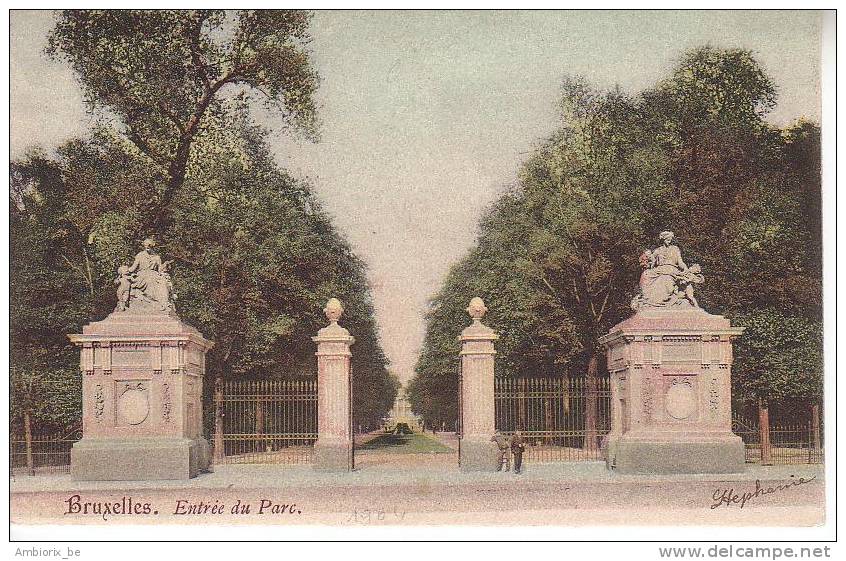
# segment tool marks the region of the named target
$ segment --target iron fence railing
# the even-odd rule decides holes
[[[523,459],[528,462],[601,460],[601,438],[610,431],[610,383],[607,377],[593,378],[557,377],[496,377],[495,382],[495,421],[497,429],[509,435],[518,429],[522,432],[528,445]]]
[[[768,414],[762,412],[756,421],[737,414],[733,416],[732,429],[744,442],[747,463],[758,463],[766,465],[783,464],[819,464],[824,462],[824,453],[822,429],[818,416],[818,408],[813,408],[810,420],[797,422],[771,421]]]
[[[743,440],[745,447],[745,459],[746,463],[754,463],[759,462],[761,457],[760,453],[761,435],[758,425],[747,419],[735,414],[732,423],[732,432],[738,436]]]
[[[217,384],[214,398],[216,415],[213,459],[217,463],[311,463],[314,442],[317,440],[317,378],[295,380],[229,381]]]
[[[46,434],[35,431],[28,440],[25,433],[20,430],[12,430],[10,434],[10,475],[14,476],[23,475],[34,475],[68,473],[70,469],[70,459],[71,449],[74,443],[81,439],[82,433],[81,424],[76,424],[64,430]]]
[[[609,432],[611,420],[610,407],[611,394],[609,378],[525,377],[512,378],[496,377],[495,382],[495,420],[497,428],[507,435],[521,429],[528,445],[524,459],[530,462],[601,460],[603,456],[601,447],[602,437]],[[308,463],[312,461],[314,443],[317,439],[317,380],[311,377],[307,379],[217,382],[214,395],[215,425],[213,440],[215,463]],[[747,462],[765,464],[815,464],[824,462],[824,434],[818,407],[813,407],[806,419],[771,422],[766,407],[762,407],[756,419],[735,413],[731,428],[744,442]],[[29,439],[23,427],[13,426],[10,431],[10,476],[69,473],[71,446],[82,437],[81,423],[47,435],[33,425]]]
[[[602,460],[602,439],[611,429],[611,395],[609,378],[565,377],[528,377],[496,377],[495,382],[495,418],[496,428],[509,435],[521,429],[528,445],[524,459],[530,462]],[[818,407],[813,407],[808,418],[804,420],[776,420],[770,423],[768,411],[763,407],[757,420],[748,419],[736,414],[733,418],[732,429],[744,442],[747,463],[776,464],[822,463],[824,459],[823,434]]]

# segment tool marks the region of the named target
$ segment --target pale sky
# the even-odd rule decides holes
[[[429,298],[438,290],[448,270],[475,242],[477,221],[485,208],[514,181],[520,164],[535,145],[555,128],[560,83],[565,75],[583,75],[600,89],[618,85],[633,93],[665,77],[684,50],[701,45],[752,49],[779,89],[779,103],[770,120],[781,125],[803,116],[819,121],[820,14],[812,12],[657,12],[543,11],[521,12],[383,12],[316,12],[312,27],[313,62],[323,78],[319,92],[322,139],[317,145],[275,133],[270,140],[277,161],[296,175],[307,176],[338,227],[367,264],[384,347],[396,373],[403,381],[410,379],[424,333],[423,315]],[[18,158],[33,144],[50,148],[73,136],[84,134],[91,123],[69,67],[46,60],[42,53],[53,21],[51,12],[11,12],[11,153]],[[273,128],[273,116],[258,116]]]

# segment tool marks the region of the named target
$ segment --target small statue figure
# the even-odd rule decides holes
[[[169,269],[170,264],[172,264],[173,260],[169,260],[162,263],[160,270],[160,272],[162,279],[157,287],[158,291],[156,301],[169,303],[170,307],[173,308],[173,303],[176,299],[176,295],[173,289],[173,285]]]
[[[119,285],[117,311],[160,312],[174,312],[174,297],[172,280],[168,271],[168,267],[173,261],[162,262],[161,258],[155,251],[155,240],[148,238],[142,242],[142,249],[135,257],[131,266],[119,266],[118,273],[119,277],[114,282]]]
[[[132,277],[129,273],[129,267],[124,265],[118,268],[118,277],[114,279],[114,284],[118,284],[117,295],[117,305],[115,311],[125,311],[128,307],[131,290]]]
[[[664,231],[659,235],[662,245],[652,250],[647,249],[640,255],[640,263],[643,269],[640,280],[640,292],[632,300],[631,307],[636,311],[646,308],[686,307],[699,308],[692,285],[704,283],[704,278],[701,273],[701,268],[697,263],[688,267],[683,260],[679,248],[673,244],[674,234],[670,231]]]

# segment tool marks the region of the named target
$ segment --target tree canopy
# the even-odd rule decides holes
[[[700,263],[707,280],[696,296],[707,312],[724,314],[750,329],[737,346],[734,397],[741,404],[762,396],[778,402],[789,398],[811,401],[821,396],[821,278],[819,126],[802,120],[782,130],[764,120],[776,101],[776,87],[748,51],[704,47],[684,54],[670,76],[646,91],[630,95],[617,90],[599,91],[581,79],[567,79],[563,84],[558,128],[524,161],[517,188],[504,194],[482,218],[476,246],[450,272],[428,311],[426,337],[409,392],[414,409],[429,419],[452,421],[457,413],[457,336],[468,321],[464,308],[472,296],[482,296],[490,310],[485,321],[499,332],[497,364],[499,375],[580,375],[598,371],[604,357],[596,339],[631,314],[629,303],[637,288],[640,270],[637,260],[644,248],[655,246],[657,233],[668,228],[676,233],[687,263]],[[780,320],[793,327],[769,342]]]
[[[224,109],[224,92],[228,89],[261,97],[293,126],[314,135],[316,115],[314,97],[319,78],[311,66],[308,51],[310,13],[293,10],[239,10],[232,15],[223,10],[64,10],[49,38],[48,53],[55,58],[67,61],[73,68],[90,106],[106,110],[127,137],[162,177],[154,187],[149,207],[145,208],[140,225],[147,233],[156,232],[168,217],[172,203],[185,181],[192,149],[210,114]]]
[[[268,132],[251,118],[250,90],[267,96],[295,126],[314,133],[313,95],[317,82],[306,55],[308,13],[242,10],[233,15],[216,11],[67,11],[62,14],[51,38],[51,52],[71,62],[92,105],[109,110],[116,118],[102,120],[89,137],[69,140],[51,153],[36,149],[11,165],[10,202],[11,271],[11,339],[14,388],[13,417],[39,400],[28,397],[50,387],[65,396],[56,406],[32,411],[42,424],[64,425],[80,415],[78,354],[65,337],[114,310],[115,268],[130,261],[144,236],[155,234],[159,251],[174,262],[172,273],[179,316],[216,342],[207,360],[208,377],[232,378],[294,377],[315,373],[313,335],[327,322],[321,311],[329,297],[339,297],[345,306],[344,325],[355,335],[353,408],[357,423],[373,424],[392,407],[399,383],[387,371],[388,362],[381,345],[364,264],[334,227],[307,183],[277,166],[268,148]],[[237,87],[230,95],[216,95],[227,83]]]
[[[263,131],[249,122],[244,111],[240,122],[229,123],[239,134],[228,143],[239,151],[202,168],[217,179],[195,176],[176,201],[172,225],[158,237],[159,250],[174,261],[173,278],[180,317],[217,342],[207,361],[209,377],[288,377],[314,373],[313,343],[309,340],[326,322],[321,311],[328,297],[339,297],[345,305],[344,324],[357,336],[353,364],[355,375],[355,412],[361,422],[374,422],[392,406],[397,382],[387,374],[387,360],[381,347],[363,262],[357,258],[323,212],[308,185],[277,168],[266,148]],[[126,152],[109,131],[99,131],[91,140],[73,140],[60,147],[55,159],[39,152],[12,164],[12,348],[15,367],[41,373],[47,363],[60,380],[77,379],[78,356],[65,337],[89,321],[106,316],[114,307],[114,271],[137,251],[138,189],[150,175],[144,161]]]

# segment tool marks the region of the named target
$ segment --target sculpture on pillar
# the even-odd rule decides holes
[[[640,292],[631,300],[631,308],[636,311],[649,308],[699,308],[692,285],[705,283],[700,267],[697,263],[688,267],[683,260],[678,246],[673,244],[674,234],[670,231],[664,231],[659,235],[662,245],[652,250],[647,249],[640,255],[640,263],[643,269],[640,279]]]
[[[71,474],[74,479],[96,481],[113,480],[188,479],[207,469],[210,459],[209,446],[203,434],[203,381],[205,374],[205,356],[214,343],[204,338],[198,330],[180,320],[175,311],[173,287],[168,269],[170,261],[164,261],[155,251],[155,241],[147,238],[131,264],[119,266],[115,280],[117,303],[114,311],[101,321],[95,321],[83,326],[82,333],[69,334],[69,340],[81,348],[80,367],[82,372],[83,436],[71,449]]]
[[[344,310],[340,301],[336,298],[330,298],[323,310],[331,325],[336,325],[342,315]]]
[[[161,257],[155,252],[155,241],[151,238],[147,238],[142,243],[142,250],[136,255],[132,264],[128,266],[122,266],[117,269],[118,277],[113,281],[118,286],[116,312],[163,312],[168,313],[175,312],[174,300],[176,298],[168,269],[172,261],[162,261]]]
[[[611,382],[611,429],[606,438],[605,453],[607,466],[622,473],[735,473],[743,470],[745,454],[742,440],[731,432],[731,387],[732,339],[743,334],[743,328],[733,327],[726,317],[711,314],[700,308],[693,292],[693,285],[705,282],[699,266],[685,263],[670,231],[659,234],[662,245],[641,255],[642,272],[639,293],[632,301],[635,314],[612,327],[599,341],[606,349],[608,370]]]

